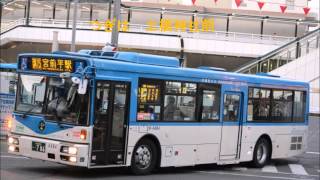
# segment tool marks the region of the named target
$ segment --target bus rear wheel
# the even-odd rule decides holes
[[[261,139],[259,139],[255,146],[254,152],[253,154],[253,158],[252,165],[255,167],[260,168],[264,166],[268,163],[269,163],[271,154],[270,147],[271,145],[267,139],[263,138]]]
[[[134,174],[139,175],[149,174],[150,173],[155,169],[157,161],[157,150],[156,146],[151,140],[147,139],[142,139],[144,140],[139,141],[135,148],[134,149],[131,162],[131,169]]]

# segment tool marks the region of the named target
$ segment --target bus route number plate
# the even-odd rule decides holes
[[[37,142],[32,141],[32,151],[35,151],[44,153],[45,151],[45,143]]]

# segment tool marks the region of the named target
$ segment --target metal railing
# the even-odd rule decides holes
[[[258,58],[253,60],[239,68],[233,71],[240,73],[252,74],[261,73],[267,73],[280,67],[288,63],[306,55],[310,52],[315,50],[319,50],[320,44],[320,28],[315,30],[308,33],[303,36],[292,41],[266,54]]]
[[[190,31],[187,27],[184,32],[179,29],[175,29],[173,26],[171,31],[167,31],[165,32],[160,30],[160,26],[153,26],[154,31],[149,31],[150,26],[143,24],[134,24],[130,23],[128,26],[128,32],[133,32],[157,34],[178,35],[184,38],[204,39],[211,40],[231,41],[238,42],[255,43],[262,44],[281,45],[296,38],[290,37],[267,35],[253,34],[249,33],[231,32],[218,31],[210,32],[194,32]],[[31,18],[29,22],[29,26],[38,27],[47,27],[62,28],[66,28],[67,21],[63,20],[41,19]],[[1,27],[1,35],[8,31],[18,26],[22,26],[26,24],[26,18],[16,20],[8,21],[3,21]],[[77,29],[93,30],[95,27],[91,21],[77,21]],[[106,29],[102,25],[100,30],[104,31]],[[70,24],[68,28],[73,28]]]

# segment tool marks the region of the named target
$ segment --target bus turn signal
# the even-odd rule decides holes
[[[85,140],[87,136],[87,131],[84,129],[82,129],[80,133],[80,139]]]

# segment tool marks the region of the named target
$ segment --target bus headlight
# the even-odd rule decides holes
[[[77,148],[75,147],[69,147],[69,151],[68,149],[69,153],[69,154],[73,154],[73,155],[77,154]]]
[[[10,145],[8,149],[10,150],[8,151],[14,152],[15,150],[15,146],[11,145],[11,147]]]
[[[76,157],[71,157],[73,156],[69,157],[69,161],[72,162],[76,162],[76,160],[77,162]]]
[[[10,137],[8,139],[8,143],[11,144],[19,145],[19,141],[18,138]]]
[[[62,154],[63,153],[70,154],[74,155],[77,154],[77,148],[76,147],[62,146],[61,149]]]
[[[9,151],[12,152],[19,152],[19,147],[15,147],[14,145],[10,145],[8,148]]]

